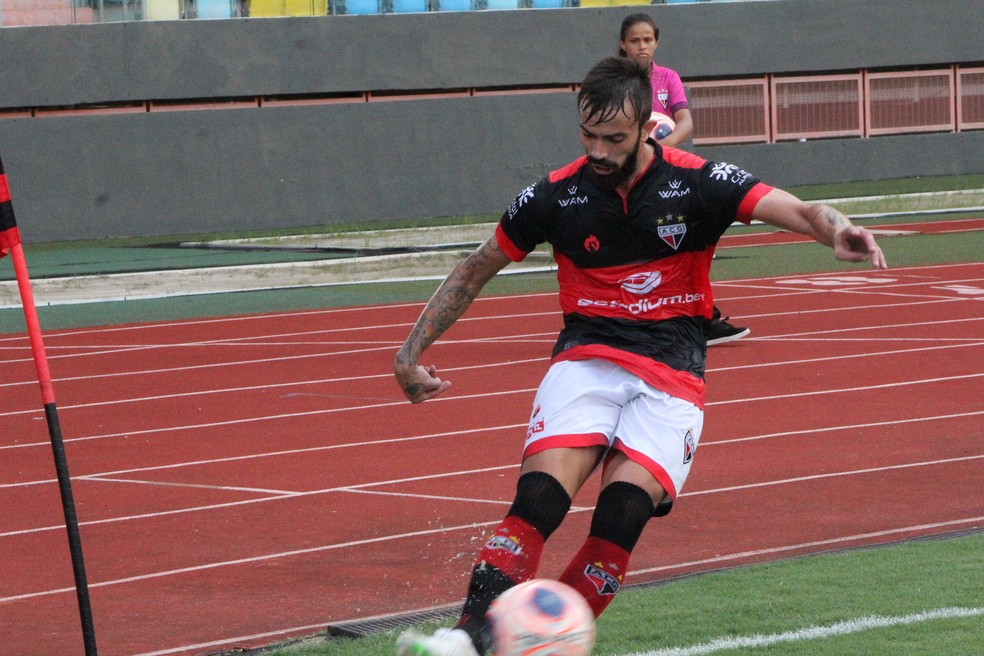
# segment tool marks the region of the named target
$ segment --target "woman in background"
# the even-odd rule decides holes
[[[675,122],[675,127],[669,133],[661,133],[657,127],[650,136],[657,140],[662,146],[677,147],[688,139],[693,131],[693,122],[684,88],[680,76],[675,70],[658,65],[652,60],[659,41],[659,30],[652,18],[647,14],[637,13],[627,16],[622,22],[619,40],[619,56],[632,58],[651,67],[650,79],[653,92],[653,113],[668,116]],[[731,342],[750,334],[749,328],[731,325],[715,305],[713,309],[713,317],[705,330],[708,346]]]

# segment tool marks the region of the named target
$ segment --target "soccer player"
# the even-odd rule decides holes
[[[536,575],[544,543],[561,524],[577,491],[600,464],[601,486],[588,537],[560,578],[584,596],[598,617],[618,591],[628,567],[630,555],[650,519],[667,514],[685,482],[699,444],[703,420],[705,340],[703,329],[713,312],[709,271],[716,242],[732,222],[756,219],[810,237],[833,249],[834,258],[886,268],[886,260],[871,234],[828,205],[806,203],[759,180],[739,167],[663,146],[647,137],[652,126],[650,71],[630,57],[609,57],[594,65],[577,94],[580,135],[586,154],[523,190],[508,207],[491,237],[455,267],[427,304],[394,360],[395,377],[408,400],[417,404],[447,391],[451,383],[440,378],[435,364],[419,365],[422,353],[462,315],[490,279],[512,261],[520,261],[540,243],[549,242],[555,251],[564,323],[549,368],[536,394],[514,500],[504,520],[477,554],[458,625],[426,636],[410,629],[398,638],[397,649],[402,656],[477,656],[492,647],[486,613],[492,601],[505,590]]]
[[[684,87],[679,74],[673,69],[656,64],[653,58],[659,43],[659,30],[651,16],[643,13],[637,13],[625,16],[620,27],[618,55],[635,59],[642,65],[650,68],[653,102],[653,111],[671,117],[676,124],[672,132],[661,138],[655,134],[651,134],[664,146],[678,146],[688,139],[693,131],[693,121]],[[708,346],[729,343],[748,335],[750,331],[747,327],[731,325],[715,305],[712,318],[705,328]]]

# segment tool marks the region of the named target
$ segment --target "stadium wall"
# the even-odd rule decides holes
[[[652,13],[662,30],[658,60],[677,69],[686,80],[970,64],[984,61],[984,43],[978,37],[980,0],[898,3],[892,0],[775,0],[626,7],[388,15],[124,23],[0,29],[0,148],[24,239],[37,241],[179,234],[500,212],[523,186],[579,155],[573,86],[599,57],[613,53],[621,17],[640,9]],[[984,172],[984,131],[694,148],[698,154],[739,164],[771,183],[786,186],[824,182]]]

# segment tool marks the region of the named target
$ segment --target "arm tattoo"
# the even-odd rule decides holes
[[[397,361],[403,363],[414,363],[421,353],[443,334],[460,318],[475,299],[479,287],[475,289],[472,274],[475,270],[487,268],[489,264],[501,258],[501,252],[494,237],[488,240],[455,267],[441,286],[430,300],[413,328],[407,340],[397,355]]]
[[[821,216],[832,229],[836,231],[838,229],[847,225],[847,219],[843,214],[831,207],[827,206],[821,206]]]
[[[827,205],[819,204],[811,208],[811,212],[809,217],[815,239],[820,242],[828,246],[833,246],[833,237],[839,230],[851,224],[842,213]]]

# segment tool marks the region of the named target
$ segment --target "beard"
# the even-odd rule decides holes
[[[588,157],[589,163],[607,167],[613,169],[611,173],[602,175],[596,172],[593,168],[589,167],[589,174],[595,185],[602,191],[613,191],[629,179],[635,170],[638,158],[638,139],[636,146],[620,166],[609,160]]]

